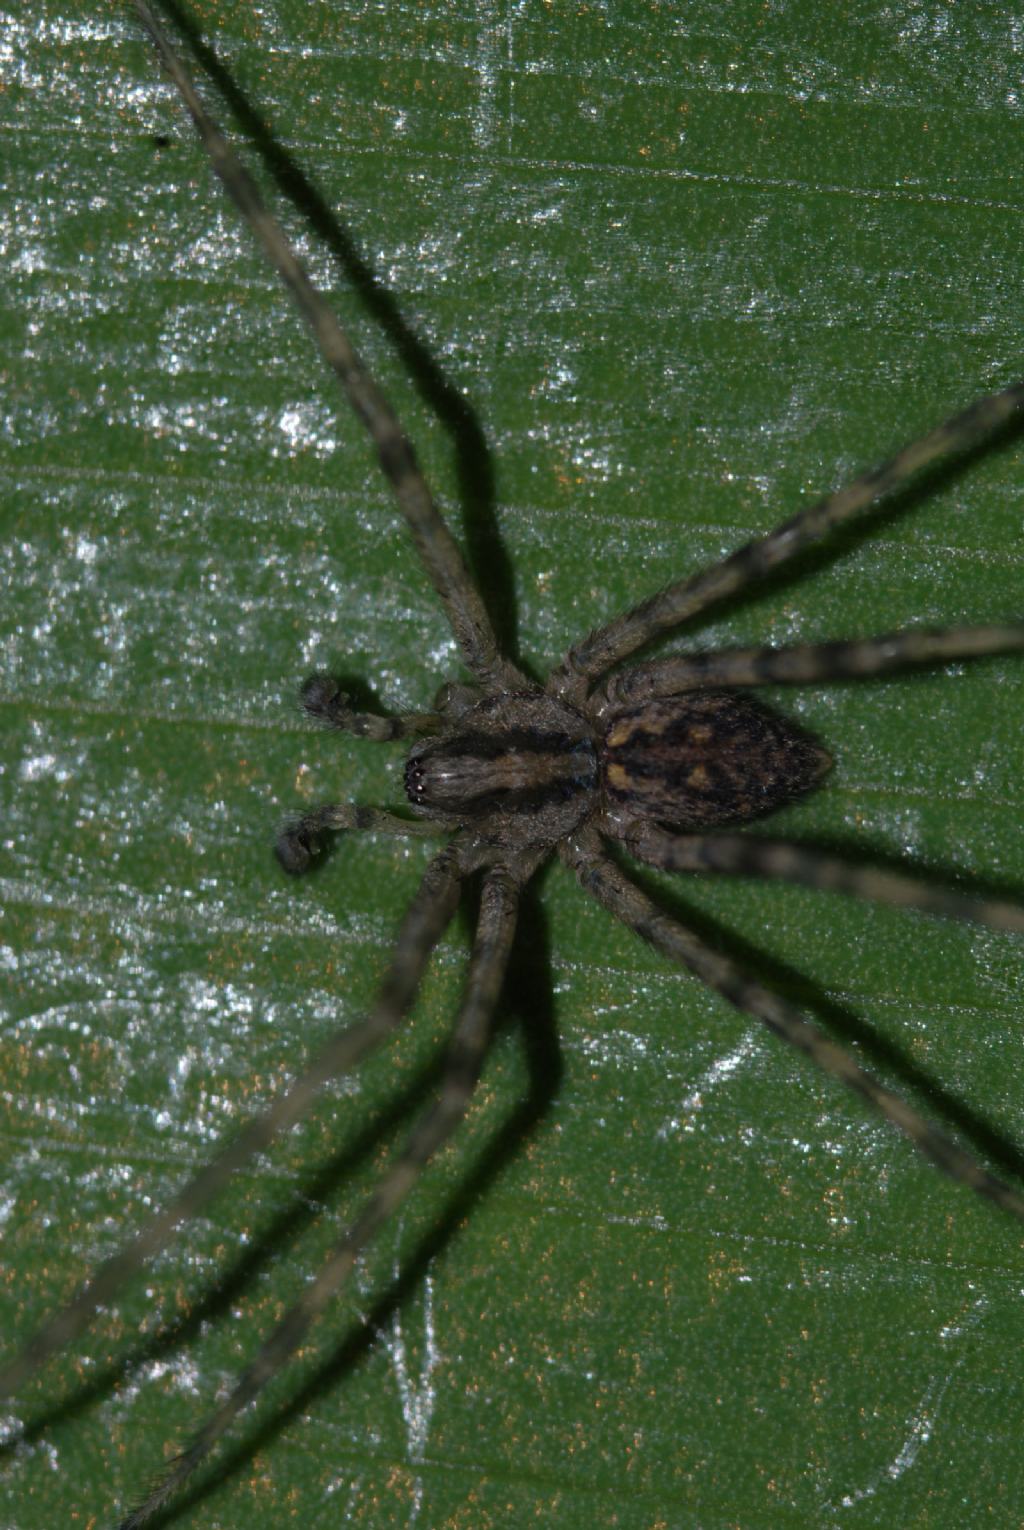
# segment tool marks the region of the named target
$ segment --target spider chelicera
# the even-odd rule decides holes
[[[769,573],[945,455],[970,449],[1016,415],[1024,402],[1024,382],[984,398],[869,473],[711,567],[654,595],[574,646],[540,687],[500,652],[487,612],[393,414],[202,102],[145,1],[134,3],[193,119],[218,175],[300,308],[350,404],[370,435],[429,578],[438,593],[472,682],[446,686],[430,712],[393,718],[355,711],[329,675],[314,675],[303,689],[304,710],[318,723],[375,740],[412,739],[404,781],[416,818],[345,804],[329,804],[290,822],[278,837],[277,854],[286,872],[304,872],[329,834],[353,829],[400,835],[448,835],[409,905],[377,1002],[366,1019],[337,1033],[297,1081],[184,1188],[0,1374],[0,1388],[11,1392],[56,1350],[74,1341],[94,1312],[252,1157],[304,1114],[319,1090],[391,1036],[412,1003],[431,953],[452,918],[468,878],[480,878],[479,914],[466,982],[439,1093],[328,1260],[167,1476],[123,1526],[139,1526],[166,1502],[290,1355],[351,1273],[356,1259],[460,1122],[476,1083],[505,973],[522,889],[544,861],[556,853],[594,897],[639,935],[867,1099],[945,1171],[1024,1220],[1024,1200],[874,1078],[807,1018],[657,907],[609,853],[609,842],[656,869],[771,876],[1024,934],[1024,910],[996,899],[975,900],[901,874],[846,864],[828,854],[725,831],[814,788],[830,766],[827,753],[793,724],[748,697],[759,684],[817,682],[1024,648],[1024,625],[904,631],[862,641],[688,654],[619,669],[636,650]]]

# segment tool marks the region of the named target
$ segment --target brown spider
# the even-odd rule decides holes
[[[941,456],[967,451],[1017,414],[1024,399],[1024,382],[979,401],[874,470],[703,572],[669,587],[577,644],[540,688],[499,652],[489,618],[395,418],[203,103],[144,0],[133,0],[225,186],[298,304],[322,353],[373,442],[475,683],[446,686],[431,713],[391,718],[354,711],[331,677],[316,674],[302,690],[306,712],[326,726],[378,740],[416,738],[406,766],[406,790],[418,819],[344,804],[326,805],[286,825],[276,847],[285,871],[305,871],[326,833],[354,829],[403,835],[451,834],[446,846],[431,862],[402,924],[388,974],[368,1019],[338,1032],[299,1079],[186,1186],[0,1374],[0,1388],[9,1393],[56,1350],[74,1341],[90,1318],[184,1221],[195,1216],[241,1166],[305,1113],[317,1092],[393,1034],[413,1000],[432,951],[452,918],[468,877],[481,875],[480,913],[463,997],[439,1095],[315,1279],[163,1481],[123,1525],[140,1526],[171,1496],[295,1349],[352,1271],[357,1256],[415,1184],[424,1166],[456,1130],[476,1083],[505,973],[522,887],[554,851],[588,891],[637,933],[865,1097],[945,1171],[1024,1220],[1024,1200],[861,1068],[809,1020],[657,908],[606,851],[611,840],[645,863],[660,869],[776,877],[1024,934],[1024,911],[1000,900],[972,900],[903,875],[854,866],[806,848],[714,830],[754,818],[813,788],[830,766],[827,755],[791,723],[745,697],[744,687],[883,674],[899,668],[1024,648],[1024,625],[914,630],[863,641],[687,654],[618,670],[616,666],[655,638],[751,584],[883,497]]]

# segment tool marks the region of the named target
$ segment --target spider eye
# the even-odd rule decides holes
[[[417,757],[413,757],[407,762],[405,770],[405,787],[408,798],[415,806],[424,807],[426,798],[426,774],[422,763]]]

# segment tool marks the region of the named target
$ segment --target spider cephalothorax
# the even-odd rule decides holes
[[[507,967],[522,887],[552,852],[607,909],[663,952],[865,1098],[943,1169],[1024,1221],[1024,1200],[862,1068],[809,1019],[659,908],[608,852],[609,839],[645,863],[665,870],[773,876],[1024,933],[1024,910],[1011,903],[966,898],[913,876],[851,865],[817,850],[717,829],[762,814],[815,786],[831,763],[822,749],[792,724],[745,697],[747,687],[885,674],[901,667],[1024,649],[1024,626],[1012,625],[905,631],[861,641],[675,655],[623,669],[618,667],[649,642],[751,585],[941,457],[971,449],[1022,409],[1024,382],[982,399],[883,464],[707,569],[673,584],[582,639],[539,688],[500,651],[490,618],[394,415],[210,115],[144,0],[134,3],[196,125],[218,174],[310,325],[319,349],[370,436],[473,681],[446,686],[433,711],[398,718],[355,712],[330,676],[314,675],[302,692],[307,713],[324,725],[376,740],[414,739],[404,777],[414,815],[329,803],[289,823],[278,838],[277,854],[287,872],[303,872],[329,832],[358,829],[409,836],[450,833],[449,841],[430,862],[405,915],[376,1003],[363,1021],[338,1031],[288,1089],[215,1157],[0,1374],[0,1390],[9,1392],[79,1334],[91,1315],[253,1156],[305,1113],[318,1090],[391,1036],[411,1005],[433,949],[455,913],[466,880],[480,874],[479,914],[465,987],[438,1095],[383,1173],[366,1205],[235,1386],[125,1527],[140,1526],[171,1495],[282,1365],[352,1271],[359,1253],[414,1186],[424,1165],[455,1131],[474,1090]]]
[[[585,715],[541,690],[496,693],[459,712],[437,738],[414,747],[405,769],[405,789],[413,808],[449,827],[471,825],[497,845],[515,838],[530,846],[549,848],[575,829],[593,811],[598,785],[598,741]]]

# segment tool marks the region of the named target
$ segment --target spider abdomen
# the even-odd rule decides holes
[[[813,787],[832,765],[829,755],[792,722],[744,696],[732,692],[693,691],[615,713],[608,724],[601,757],[602,787],[606,810],[611,816],[654,820],[681,826],[703,827],[748,819],[771,811]]]

